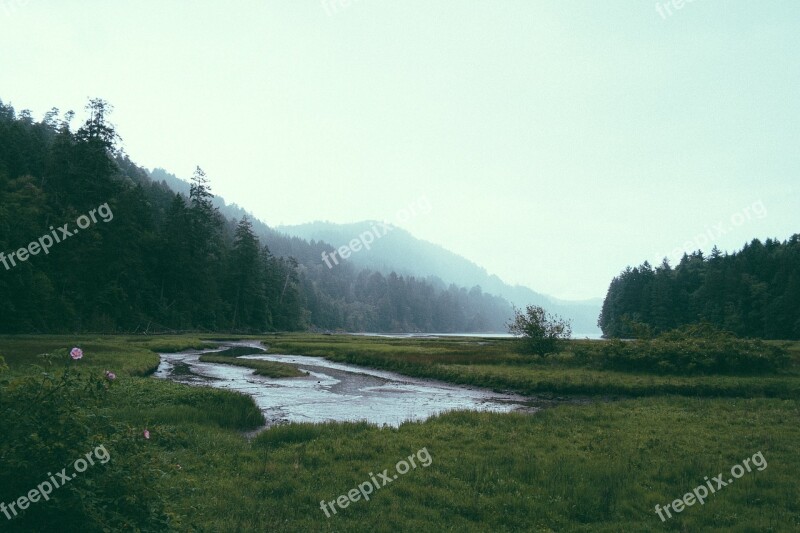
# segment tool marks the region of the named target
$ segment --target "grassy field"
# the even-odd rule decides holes
[[[26,336],[0,336],[0,354],[12,370],[25,372],[28,366],[39,362],[38,355],[69,346],[79,346],[92,357],[87,359],[87,365],[96,368],[113,368],[119,376],[140,376],[147,375],[155,371],[159,364],[159,358],[156,352],[170,352],[193,348],[208,348],[216,345],[208,340],[202,340],[198,337],[190,336],[129,336]]]
[[[794,366],[790,371],[778,375],[756,376],[681,376],[609,371],[583,366],[569,351],[544,359],[521,355],[513,350],[512,339],[474,339],[468,338],[422,339],[394,339],[332,335],[282,334],[265,340],[273,353],[285,353],[324,357],[334,361],[390,370],[417,377],[434,378],[454,383],[486,387],[501,391],[511,391],[525,395],[553,396],[562,395],[638,397],[670,394],[711,397],[755,397],[800,398],[800,343],[792,343]],[[571,341],[576,344],[594,341]]]
[[[421,423],[407,423],[398,428],[378,428],[365,423],[293,424],[272,428],[249,440],[244,433],[261,426],[264,419],[249,398],[227,391],[186,386],[146,377],[158,363],[155,351],[202,347],[213,337],[0,337],[0,353],[11,368],[0,377],[33,374],[37,354],[79,344],[83,348],[85,369],[99,373],[110,368],[119,375],[100,414],[150,429],[147,450],[158,463],[158,473],[147,485],[165,504],[168,525],[153,530],[205,531],[797,531],[800,526],[800,505],[795,494],[800,467],[800,408],[797,367],[781,375],[752,378],[737,376],[670,377],[600,371],[577,365],[567,352],[544,362],[516,354],[507,341],[483,339],[401,340],[338,336],[280,335],[263,337],[271,352],[322,356],[406,373],[548,397],[577,394],[595,399],[587,403],[559,405],[534,414],[449,413]],[[707,498],[704,505],[695,504],[663,522],[654,511],[655,504],[664,507],[722,472],[727,482],[732,467],[760,452],[768,465],[761,470],[753,469]],[[333,501],[386,469],[391,477],[397,463],[425,447],[432,460],[427,467],[418,467],[327,518],[319,503]],[[125,451],[109,446],[112,465]],[[0,514],[0,530],[15,525]],[[17,496],[3,494],[5,503]]]

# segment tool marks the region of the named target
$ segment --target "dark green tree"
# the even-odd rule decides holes
[[[508,332],[521,338],[520,345],[521,352],[543,356],[560,351],[564,342],[571,337],[571,327],[570,322],[559,317],[548,313],[541,307],[533,305],[528,305],[524,313],[514,307],[514,318],[508,325]]]

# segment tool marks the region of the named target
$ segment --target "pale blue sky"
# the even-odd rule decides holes
[[[426,194],[433,210],[402,225],[412,233],[468,257],[503,278],[563,298],[603,297],[611,278],[627,265],[666,255],[723,221],[727,230],[713,241],[731,251],[754,237],[783,239],[800,230],[798,176],[800,169],[800,1],[695,0],[662,19],[653,1],[482,1],[352,0],[349,6],[316,0],[202,1],[0,0],[0,99],[40,116],[51,106],[80,112],[88,96],[104,97],[116,107],[112,117],[133,160],[146,167],[160,166],[187,178],[198,163],[211,176],[214,191],[254,212],[271,226],[319,220],[339,222],[393,218],[395,212]],[[737,221],[760,203],[766,215]]]

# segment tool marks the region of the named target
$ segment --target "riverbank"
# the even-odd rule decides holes
[[[322,358],[279,354],[267,354],[260,343],[243,341],[225,343],[213,350],[164,353],[156,377],[193,385],[203,385],[240,392],[252,397],[263,413],[268,427],[280,423],[303,422],[317,423],[366,421],[379,426],[388,425],[396,427],[410,420],[424,421],[434,415],[455,410],[506,412],[535,412],[541,403],[523,396],[497,393],[484,389],[449,384],[428,379],[414,378],[391,372],[332,362]],[[283,370],[270,376],[259,375],[259,369],[266,365],[274,365]],[[287,377],[301,377],[305,379],[281,379]]]
[[[252,399],[229,391],[187,386],[145,376],[159,363],[155,351],[171,352],[204,347],[214,336],[153,338],[93,337],[1,337],[0,352],[12,368],[0,377],[29,375],[34,354],[81,344],[86,372],[116,371],[118,377],[93,417],[106,417],[129,424],[131,433],[119,439],[138,439],[146,452],[140,460],[158,465],[158,475],[148,480],[148,493],[160,499],[170,530],[313,531],[706,531],[794,531],[800,524],[800,506],[794,496],[800,465],[800,427],[799,398],[714,398],[662,394],[585,404],[561,404],[534,414],[456,412],[384,429],[363,423],[289,424],[274,427],[249,441],[241,434],[264,423]],[[394,340],[281,335],[256,337],[270,346],[270,353],[285,352],[283,343],[306,344],[307,352],[327,350],[329,358],[360,358],[377,364],[452,374],[454,378],[500,376],[502,380],[482,385],[507,390],[552,366],[554,389],[547,393],[558,398],[570,371],[569,362],[536,364],[487,339]],[[662,522],[655,511],[655,504],[663,506],[760,450],[769,467],[748,473],[709,498],[704,505],[694,505]],[[428,468],[417,468],[328,518],[320,508],[320,501],[331,501],[398,462],[425,447],[433,460]],[[605,380],[639,381],[651,377],[600,375],[593,380],[598,391]],[[108,445],[112,465],[124,461],[125,447]],[[794,375],[776,377],[787,381],[789,394]],[[44,463],[37,467],[48,471],[61,466]],[[751,392],[755,390],[746,380],[737,382]],[[75,479],[75,489],[92,490]],[[149,439],[143,440],[141,428],[148,428]],[[6,503],[20,495],[2,495]],[[58,500],[36,505],[59,506]],[[322,337],[339,347],[324,346]],[[74,450],[75,458],[87,450]]]

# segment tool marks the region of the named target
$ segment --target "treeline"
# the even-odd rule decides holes
[[[0,263],[0,333],[97,332],[149,332],[191,330],[258,332],[315,328],[357,331],[429,332],[500,331],[512,311],[505,300],[485,294],[477,287],[470,290],[409,278],[357,270],[346,262],[330,270],[321,263],[321,252],[333,250],[328,244],[285,237],[270,231],[268,248],[258,221],[226,219],[213,204],[208,178],[198,167],[187,195],[176,193],[164,184],[153,180],[118,148],[119,138],[107,118],[110,108],[103,100],[92,100],[87,107],[89,118],[73,132],[73,114],[52,110],[38,123],[27,110],[19,113],[0,101],[0,249],[7,261]],[[54,244],[45,254],[37,245],[20,257],[18,251],[48,234],[57,235],[65,223],[74,235]],[[75,232],[77,220],[95,210],[93,220]]]
[[[757,239],[744,246],[742,250],[731,254],[721,254],[716,246],[707,258],[700,251],[684,256],[676,267],[672,269],[666,259],[655,270],[647,261],[638,267],[628,268],[611,282],[598,323],[604,334],[610,337],[636,337],[665,331],[684,325],[705,322],[742,337],[774,339],[800,339],[800,234],[795,234],[786,242],[768,239],[763,243]]]
[[[483,293],[479,287],[468,290],[451,285],[447,288],[410,277],[397,276],[393,271],[388,276],[362,269],[354,278],[347,274],[329,283],[324,283],[321,266],[303,276],[303,291],[306,295],[308,308],[315,318],[315,326],[331,329],[339,328],[349,331],[413,332],[474,332],[501,331],[504,327],[504,319],[513,311],[504,299]]]
[[[477,286],[469,290],[452,284],[448,285],[436,276],[428,276],[423,279],[390,273],[372,272],[367,269],[359,269],[346,261],[330,270],[321,260],[322,253],[331,254],[333,248],[325,242],[313,240],[309,241],[273,230],[255,218],[252,224],[255,235],[277,256],[294,258],[299,263],[299,274],[311,323],[321,329],[343,329],[347,331],[442,332],[465,332],[506,331],[505,320],[513,315],[513,311],[505,299],[485,293]],[[149,173],[151,177],[178,192],[190,193],[190,185],[162,169],[155,169]],[[248,214],[245,210],[234,204],[227,204],[218,196],[212,201],[226,217],[240,219]]]

